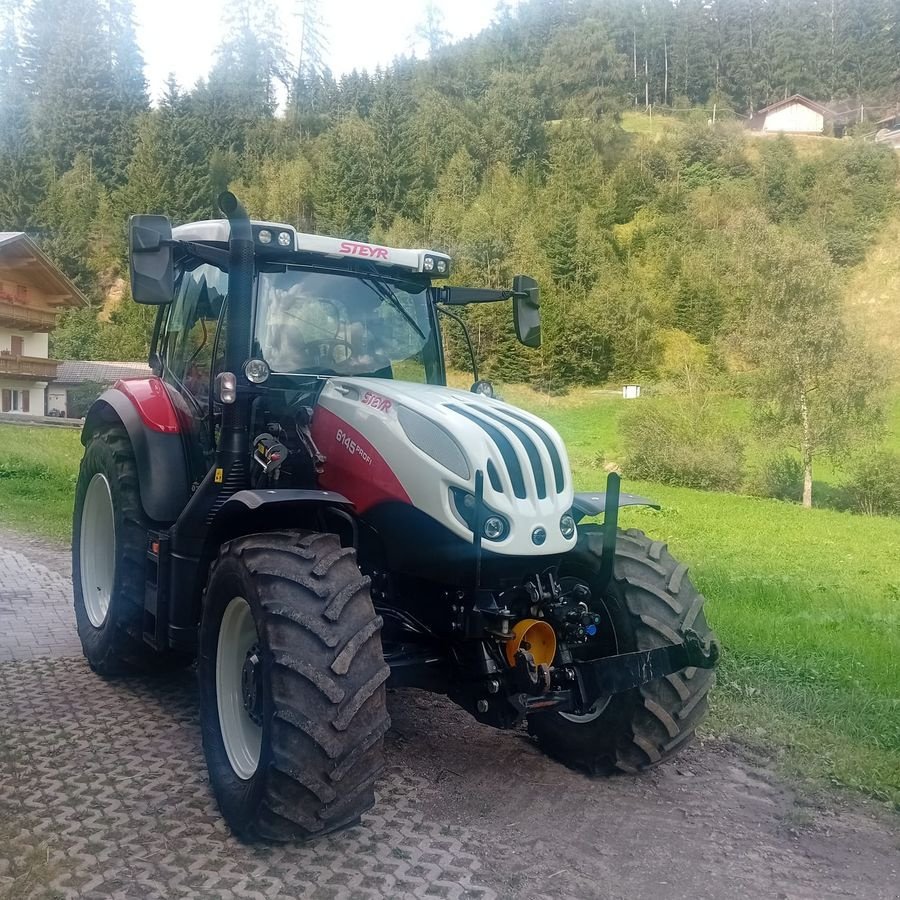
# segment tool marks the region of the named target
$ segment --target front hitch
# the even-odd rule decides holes
[[[714,637],[704,639],[688,628],[683,634],[683,643],[647,650],[625,653],[593,660],[574,660],[553,670],[553,689],[543,693],[515,693],[510,699],[520,716],[534,712],[553,709],[560,711],[580,713],[590,709],[600,700],[641,686],[688,668],[713,669],[721,655],[720,645]]]

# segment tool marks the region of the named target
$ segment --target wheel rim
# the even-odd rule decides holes
[[[227,606],[220,625],[216,658],[216,694],[220,729],[227,756],[234,772],[243,780],[249,780],[258,769],[262,740],[262,730],[259,712],[261,699],[259,662],[257,653],[258,635],[250,606],[243,597],[234,597]]]
[[[89,484],[82,509],[79,551],[82,595],[86,612],[91,623],[96,628],[102,627],[108,615],[115,577],[115,519],[109,482],[104,474],[96,473]]]

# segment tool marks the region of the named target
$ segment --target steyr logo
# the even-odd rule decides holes
[[[388,259],[388,249],[383,247],[378,247],[365,244],[348,241],[343,241],[340,246],[340,252],[346,254],[379,259]]]

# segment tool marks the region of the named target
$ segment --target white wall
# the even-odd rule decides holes
[[[766,114],[763,131],[771,132],[820,133],[824,132],[824,118],[822,114],[800,103],[796,102]]]
[[[24,355],[33,357],[48,358],[48,344],[49,334],[42,332],[31,332],[0,327],[0,351],[11,351],[11,339],[13,335],[21,336],[24,340]]]
[[[47,382],[36,382],[23,380],[0,378],[0,389],[8,389],[20,391],[28,391],[29,395],[29,410],[28,415],[36,415],[40,416],[45,414],[45,390],[47,386]]]

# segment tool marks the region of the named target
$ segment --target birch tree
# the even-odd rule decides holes
[[[799,453],[803,469],[802,506],[812,507],[814,464],[823,455],[836,455],[847,449],[862,432],[877,427],[880,417],[878,394],[883,382],[883,369],[848,330],[842,318],[839,275],[824,248],[772,226],[748,247],[752,257],[741,274],[748,280],[739,337],[746,356],[757,366],[753,385],[755,421],[769,438],[782,439]]]

